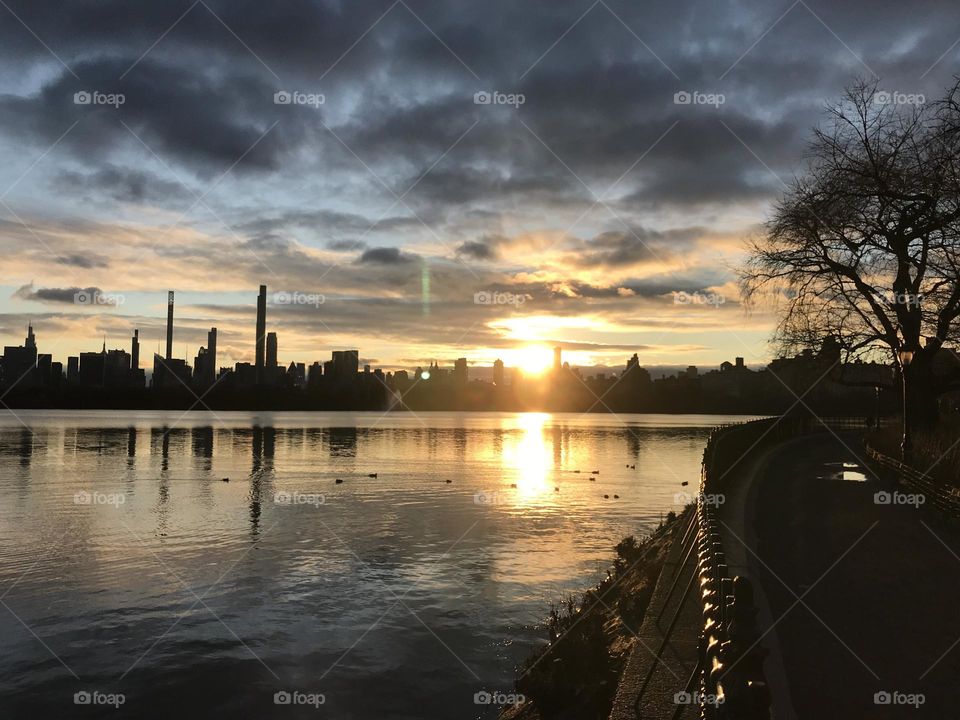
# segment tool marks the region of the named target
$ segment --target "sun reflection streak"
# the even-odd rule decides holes
[[[551,416],[547,413],[525,413],[518,416],[519,427],[523,430],[523,434],[513,442],[503,448],[503,457],[505,466],[512,467],[515,473],[518,496],[521,501],[531,501],[553,491],[548,476],[552,460],[550,450],[544,436],[544,428]]]

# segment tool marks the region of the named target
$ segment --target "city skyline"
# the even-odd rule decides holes
[[[228,368],[238,363],[250,363],[258,367],[268,364],[272,347],[274,366],[283,358],[287,363],[312,362],[318,359],[317,353],[352,349],[347,346],[317,346],[304,351],[308,357],[285,357],[283,348],[279,348],[279,333],[273,330],[267,331],[267,308],[282,308],[302,293],[271,292],[262,283],[251,312],[256,324],[252,333],[246,328],[251,352],[239,356],[219,351],[222,332],[214,326],[204,329],[192,326],[187,328],[187,334],[192,339],[202,332],[205,344],[183,340],[182,321],[175,308],[183,309],[175,300],[177,290],[164,291],[167,300],[163,305],[165,312],[154,355],[169,360],[173,359],[185,361],[192,368],[196,363],[190,359],[196,352],[209,351],[212,346],[215,377],[221,368]],[[421,360],[409,359],[410,364],[378,364],[375,357],[359,356],[359,365],[375,365],[385,371],[405,370],[411,372],[420,367],[438,363],[451,367],[464,358],[471,370],[479,370],[483,379],[492,380],[497,362],[512,371],[519,371],[531,376],[540,375],[552,368],[557,370],[557,357],[563,352],[563,362],[571,367],[602,371],[622,368],[623,357],[618,356],[613,364],[582,364],[569,360],[582,355],[574,349],[572,353],[563,343],[532,341],[505,348],[488,362],[483,358],[471,357],[473,348],[465,348],[455,357],[424,355]],[[134,368],[139,367],[137,360],[141,347],[150,350],[149,337],[142,334],[143,327],[132,327],[122,342],[106,334],[96,339],[107,350],[130,350]],[[30,318],[19,338],[2,344],[15,347],[24,345],[23,336],[34,337],[40,326]],[[696,364],[654,364],[645,366],[665,374],[686,369]],[[65,353],[61,359],[65,369],[69,358],[93,352],[94,338],[76,353]],[[76,289],[79,294],[85,293],[94,307],[99,301],[95,299],[99,289]],[[244,329],[240,324],[236,333],[244,336]],[[203,323],[200,319],[190,318],[188,322]],[[150,328],[156,323],[151,319],[145,325]],[[154,371],[146,366],[148,379]],[[59,354],[49,352],[57,362]],[[233,347],[244,344],[242,337]],[[731,359],[724,357],[716,366]],[[765,363],[752,363],[759,367]],[[741,363],[744,357],[736,356]],[[626,352],[631,346],[624,346]]]

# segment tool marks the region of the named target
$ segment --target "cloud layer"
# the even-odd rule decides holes
[[[11,0],[0,25],[0,168],[0,250],[4,258],[0,320],[6,342],[20,341],[23,319],[33,317],[42,337],[57,335],[67,353],[87,349],[100,333],[162,332],[162,292],[173,287],[186,299],[181,332],[192,353],[210,324],[222,328],[224,358],[241,361],[251,354],[250,297],[257,287],[324,295],[325,303],[271,309],[287,359],[320,359],[334,346],[360,346],[364,355],[395,366],[416,358],[468,356],[481,362],[522,341],[560,342],[586,362],[612,363],[635,347],[648,362],[717,362],[737,353],[760,360],[771,317],[742,315],[730,282],[744,236],[754,233],[803,157],[804,145],[823,105],[857,77],[879,76],[885,88],[934,96],[948,83],[957,58],[948,4],[802,3],[782,9],[757,2],[555,3],[548,0],[434,3],[301,1],[292,3],[63,1]],[[76,307],[75,293],[95,290],[127,298],[111,307]],[[725,296],[720,307],[675,303],[677,293]],[[485,306],[473,297],[485,290],[523,301]]]

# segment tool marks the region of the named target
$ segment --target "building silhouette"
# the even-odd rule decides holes
[[[15,387],[19,390],[33,387],[39,384],[40,380],[37,370],[37,351],[36,340],[32,324],[28,324],[27,333],[23,346],[5,346],[3,351],[2,370],[2,385],[6,390]]]
[[[502,360],[496,359],[493,365],[493,384],[499,387],[504,386],[504,364]]]
[[[174,308],[174,291],[170,290],[168,293],[167,320],[166,333],[166,351],[165,356],[168,360],[172,359],[173,345]]]
[[[260,285],[257,303],[256,331],[255,344],[255,365],[257,378],[257,382],[262,382],[263,378],[263,370],[265,363],[266,310],[266,299],[267,285]]]
[[[274,332],[268,332],[266,338],[266,368],[276,368],[278,365],[278,347],[277,334]]]

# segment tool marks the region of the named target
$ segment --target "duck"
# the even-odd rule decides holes
[[[371,473],[367,475],[367,477],[372,478],[376,478],[378,477],[378,473]]]
[[[614,494],[614,499],[619,499],[620,496],[618,494]]]
[[[452,480],[448,479],[444,481],[446,482],[444,483],[448,484],[452,484]]]
[[[335,480],[335,484],[342,484],[343,482],[343,480],[339,478],[338,478],[336,479]]]
[[[514,483],[509,486],[514,489],[516,489],[518,484]]]
[[[560,488],[558,487],[556,487],[554,488],[555,492],[559,492],[560,490]]]
[[[606,500],[607,498],[608,500],[609,496],[608,494],[604,494],[603,496]]]
[[[225,477],[221,479],[221,482],[228,482],[230,481],[229,477]]]
[[[687,486],[689,484],[688,481],[683,481],[682,483],[681,481],[681,486]]]
[[[590,474],[597,475],[601,472],[598,470],[594,470],[590,472],[592,473]]]
[[[628,466],[630,467],[628,468],[632,469],[636,469],[635,463]]]
[[[595,478],[591,478],[593,477],[589,478],[590,483],[595,481]]]

